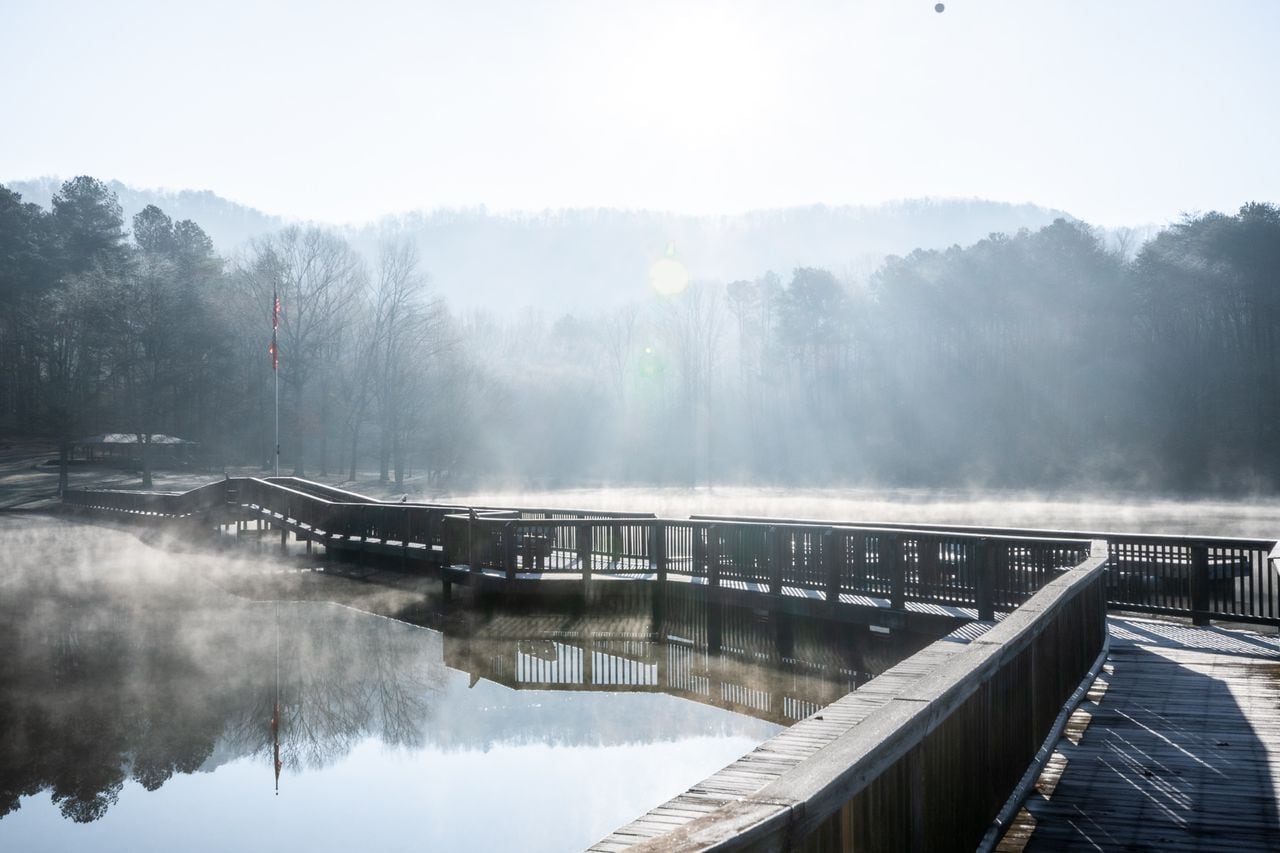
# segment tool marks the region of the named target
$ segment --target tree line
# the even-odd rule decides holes
[[[116,197],[100,180],[80,176],[63,184],[47,211],[0,187],[0,297],[6,309],[0,322],[0,422],[7,433],[50,437],[66,450],[90,433],[123,432],[139,437],[144,484],[151,484],[149,436],[166,433],[199,442],[205,462],[215,465],[273,464],[276,399],[269,348],[274,297],[283,305],[279,327],[281,440],[287,465],[294,473],[352,471],[372,447],[383,475],[402,479],[429,378],[447,358],[451,338],[443,305],[431,297],[424,269],[411,243],[387,241],[371,265],[339,237],[316,227],[290,226],[255,242],[239,258],[221,258],[197,222],[172,220],[155,205],[142,209],[127,232]]]
[[[535,310],[452,312],[430,287],[426,260],[405,237],[387,239],[367,258],[332,231],[292,225],[254,242],[232,259],[219,257],[199,225],[148,206],[126,227],[112,193],[101,182],[82,176],[64,184],[47,211],[0,187],[0,430],[46,436],[66,444],[89,432],[167,433],[198,441],[210,465],[272,465],[274,388],[269,354],[272,294],[279,294],[281,452],[288,471],[354,480],[359,470],[427,492],[498,483],[523,487],[612,483],[1058,487],[1077,486],[1207,490],[1272,489],[1280,479],[1277,323],[1280,319],[1280,209],[1249,203],[1235,213],[1188,216],[1138,247],[1120,245],[1081,222],[1060,219],[1040,229],[993,235],[972,245],[889,257],[870,275],[854,278],[811,266],[729,283],[701,282],[606,311],[545,315]]]

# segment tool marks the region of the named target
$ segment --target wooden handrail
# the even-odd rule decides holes
[[[692,520],[745,522],[778,525],[818,527],[849,527],[858,529],[907,530],[922,532],[944,531],[958,535],[995,536],[1002,538],[1052,538],[1078,540],[1124,540],[1188,546],[1269,548],[1280,544],[1280,540],[1248,537],[1229,537],[1118,532],[1067,530],[1048,528],[1026,528],[911,522],[838,522],[827,520],[808,520],[782,519],[765,516],[732,516],[708,514],[690,515]]]

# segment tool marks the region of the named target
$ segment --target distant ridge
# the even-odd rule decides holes
[[[738,215],[704,216],[604,208],[497,214],[483,208],[443,209],[388,216],[366,226],[332,226],[373,262],[381,237],[404,234],[416,240],[437,289],[455,308],[509,310],[531,306],[552,313],[586,313],[649,297],[648,269],[671,246],[695,281],[729,281],[755,278],[772,269],[785,280],[799,266],[825,267],[846,280],[863,280],[887,255],[970,244],[993,233],[1038,228],[1071,215],[1059,210],[978,199],[911,199],[870,206],[812,206],[753,211]],[[248,241],[276,230],[290,221],[223,198],[208,190],[139,190],[113,180],[107,182],[118,197],[127,220],[148,204],[155,204],[175,219],[194,219],[210,236],[221,253],[232,255]],[[48,206],[62,179],[44,178],[5,184],[28,201]]]

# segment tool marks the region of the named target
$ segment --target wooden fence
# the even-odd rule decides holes
[[[1106,541],[1108,549],[1107,592],[1108,606],[1113,610],[1190,618],[1199,626],[1215,620],[1280,627],[1280,544],[1274,539],[1177,536],[1129,533],[924,524],[876,523],[878,528],[901,530],[950,531],[975,536],[1039,536]],[[766,518],[723,516],[694,516],[704,521],[778,523]],[[820,530],[826,521],[786,522]]]

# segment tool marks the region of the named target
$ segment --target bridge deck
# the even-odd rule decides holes
[[[1274,636],[1115,617],[1109,619],[1112,645],[1106,667],[1071,718],[1061,742],[1018,817],[997,848],[1001,853],[1068,850],[1177,851],[1187,850],[1280,851],[1280,822],[1276,796],[1280,785],[1280,644]]]

